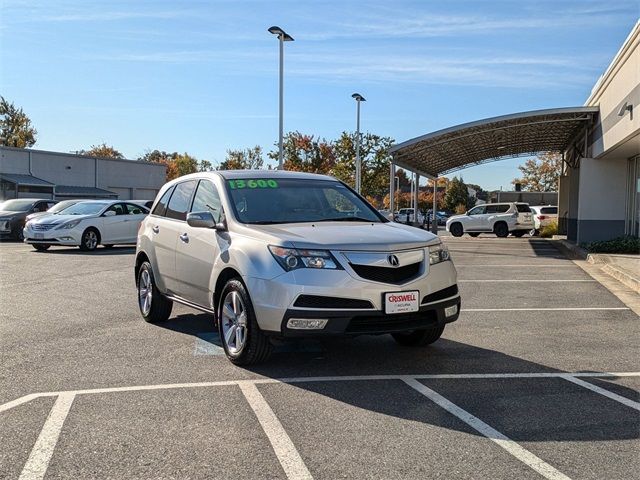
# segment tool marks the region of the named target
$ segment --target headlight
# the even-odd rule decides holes
[[[341,268],[328,250],[317,250],[295,249],[276,246],[268,246],[269,250],[276,260],[282,267],[285,271],[289,271],[302,268],[323,269],[341,269]]]
[[[430,266],[444,261],[450,260],[450,255],[447,247],[442,243],[434,246],[429,246],[429,260]]]
[[[56,230],[61,229],[71,229],[77,226],[81,221],[80,219],[76,220],[73,220],[65,223],[55,228]]]

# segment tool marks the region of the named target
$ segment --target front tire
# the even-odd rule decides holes
[[[494,233],[495,233],[497,237],[504,238],[508,236],[509,234],[509,230],[507,224],[503,222],[498,222],[494,227]]]
[[[250,365],[266,361],[272,352],[272,345],[269,339],[260,329],[247,291],[243,283],[237,279],[231,279],[226,284],[221,293],[217,311],[219,333],[227,358],[236,365]]]
[[[156,285],[151,265],[147,260],[140,267],[137,280],[138,300],[139,309],[144,320],[149,323],[158,323],[165,322],[171,314],[173,302],[161,294]]]
[[[453,223],[450,227],[450,232],[452,236],[456,237],[460,237],[464,234],[464,230],[462,224],[458,223]]]
[[[94,251],[100,243],[100,239],[99,234],[97,230],[93,228],[89,228],[84,231],[81,238],[80,247],[81,251]]]
[[[424,346],[435,342],[440,338],[444,330],[445,326],[441,326],[432,329],[420,330],[404,333],[395,333],[391,334],[395,341],[399,344],[405,346]]]
[[[38,251],[45,251],[49,249],[51,245],[47,244],[32,244],[33,248]]]
[[[469,232],[469,235],[474,238],[479,236],[481,234],[478,232]]]

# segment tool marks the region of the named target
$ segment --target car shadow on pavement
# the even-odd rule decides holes
[[[135,246],[115,246],[109,249],[105,248],[99,248],[93,251],[83,251],[76,247],[63,248],[59,247],[53,247],[45,251],[38,251],[34,249],[30,252],[34,254],[47,255],[53,254],[58,255],[94,256],[108,256],[127,255],[131,255],[135,253]]]

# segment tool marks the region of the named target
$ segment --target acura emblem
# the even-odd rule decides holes
[[[397,256],[393,254],[389,254],[387,258],[388,262],[390,265],[395,267],[399,266],[399,260]]]

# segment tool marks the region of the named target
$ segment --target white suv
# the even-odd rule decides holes
[[[349,335],[390,333],[401,345],[426,345],[440,338],[446,324],[458,319],[460,303],[455,270],[446,248],[437,236],[422,230],[388,221],[348,186],[328,176],[282,171],[218,171],[183,176],[165,185],[160,191],[149,216],[143,221],[138,236],[135,269],[139,308],[144,320],[154,323],[168,320],[174,301],[213,314],[227,357],[235,364],[249,364],[265,360],[271,351],[271,337],[294,337],[314,335]]]
[[[549,205],[550,206],[531,206],[530,208],[532,211],[534,222],[534,229],[530,232],[531,236],[538,235],[539,230],[557,220],[558,214],[558,207]]]
[[[531,211],[527,203],[492,203],[477,206],[471,209],[463,215],[452,216],[447,220],[446,230],[456,237],[460,237],[465,233],[475,237],[482,233],[494,233],[499,237],[506,237],[511,233],[517,237],[521,237],[532,230],[534,226]]]

